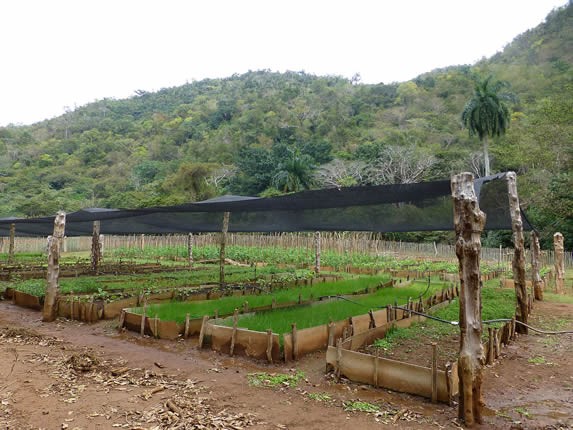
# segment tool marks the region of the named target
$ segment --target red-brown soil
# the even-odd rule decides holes
[[[434,405],[424,399],[351,383],[335,383],[332,377],[324,373],[324,353],[317,353],[289,366],[260,364],[241,357],[231,358],[206,350],[198,351],[193,340],[176,342],[142,339],[131,333],[118,334],[114,328],[115,322],[101,322],[91,325],[63,320],[53,323],[42,323],[40,313],[16,307],[6,302],[0,302],[0,429],[177,429],[345,429],[351,426],[357,429],[401,428],[406,429],[459,428],[456,406]],[[486,405],[485,429],[527,428],[564,429],[573,427],[573,335],[551,336],[533,334],[520,337],[502,352],[502,360],[484,371],[484,398]],[[531,323],[546,329],[573,330],[573,305],[537,303]],[[304,372],[307,378],[296,387],[265,388],[250,386],[247,375],[254,372],[288,373],[296,369]],[[361,401],[379,405],[380,413],[346,412],[343,404],[349,401]],[[316,393],[315,400],[309,397],[308,393]]]

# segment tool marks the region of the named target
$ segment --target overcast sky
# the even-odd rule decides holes
[[[319,75],[339,75],[349,78],[359,72],[364,83],[406,81],[435,68],[461,64],[472,64],[481,58],[493,55],[519,34],[541,23],[553,8],[567,4],[566,0],[245,0],[1,0],[0,5],[0,125],[31,123],[62,114],[66,107],[72,108],[103,98],[123,98],[132,96],[137,89],[152,91],[206,78],[224,77],[250,70],[301,71]]]

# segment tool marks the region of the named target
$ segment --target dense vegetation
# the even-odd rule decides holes
[[[541,25],[519,36],[500,53],[471,66],[454,66],[426,73],[409,82],[368,85],[360,83],[359,76],[350,80],[334,76],[315,76],[300,72],[275,73],[268,71],[255,71],[222,79],[208,79],[152,93],[143,91],[126,100],[105,99],[71,110],[62,116],[32,125],[0,127],[0,216],[28,216],[49,215],[62,208],[69,211],[85,207],[136,207],[172,204],[208,198],[220,194],[272,195],[306,188],[418,181],[447,178],[452,173],[468,169],[482,175],[484,167],[482,145],[462,127],[461,113],[477,82],[491,75],[498,81],[508,81],[514,102],[510,104],[511,124],[505,135],[489,141],[492,172],[517,170],[522,203],[547,244],[557,229],[565,234],[568,249],[573,246],[572,154],[573,122],[573,4],[552,12]]]

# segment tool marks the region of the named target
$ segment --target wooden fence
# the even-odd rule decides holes
[[[342,253],[363,253],[375,255],[394,255],[400,257],[419,257],[456,261],[454,244],[397,242],[377,239],[374,233],[349,232],[343,233],[326,233],[321,234],[321,249]],[[248,234],[236,233],[227,235],[227,246],[276,247],[303,249],[314,249],[314,236],[308,233]],[[106,250],[123,248],[180,247],[183,257],[187,251],[188,234],[171,234],[169,235],[127,235],[123,236],[105,235],[103,244],[104,254]],[[482,247],[480,260],[496,263],[503,267],[510,267],[513,256],[513,248],[490,248]],[[35,238],[15,237],[15,252],[46,252],[46,238]],[[67,237],[64,241],[63,252],[89,252],[91,248],[91,237]],[[194,246],[218,245],[220,240],[217,233],[194,234]],[[554,265],[554,250],[544,250],[541,256],[541,263],[546,266]],[[9,240],[3,236],[0,240],[0,254],[8,252]],[[573,256],[571,252],[565,252],[565,263],[566,267],[573,267]]]

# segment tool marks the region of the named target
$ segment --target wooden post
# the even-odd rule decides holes
[[[145,236],[146,235],[142,234],[140,236],[140,247],[142,251],[145,249]]]
[[[298,360],[298,340],[296,323],[292,323],[291,325],[292,331],[292,354],[293,360]]]
[[[126,313],[125,309],[122,309],[119,319],[118,327],[118,331],[122,331],[124,326]]]
[[[219,283],[221,287],[225,287],[225,266],[224,268],[225,260],[225,252],[227,235],[229,222],[230,212],[225,212],[223,216],[223,221],[220,239],[220,256],[219,260],[220,270],[220,278]]]
[[[233,356],[234,352],[234,349],[236,341],[236,337],[238,322],[238,309],[235,309],[233,316],[233,327],[231,340],[230,351],[230,356]]]
[[[494,358],[494,346],[493,331],[492,327],[488,327],[488,340],[487,359],[486,364],[490,365],[493,364]]]
[[[497,359],[499,358],[500,349],[499,336],[499,330],[498,328],[494,328],[493,330],[494,348],[494,358]]]
[[[536,231],[531,231],[531,256],[532,278],[533,292],[535,300],[543,301],[543,282],[540,275],[540,251],[539,236]]]
[[[514,248],[514,254],[512,262],[512,266],[514,285],[517,299],[516,312],[517,319],[527,325],[528,319],[528,315],[527,292],[525,274],[525,254],[524,243],[523,226],[517,191],[516,176],[515,172],[508,172],[506,176],[508,185],[508,189],[510,212],[512,225]],[[527,334],[527,327],[520,324],[517,332]]]
[[[328,324],[327,328],[328,336],[328,346],[334,346],[335,325],[335,324],[331,320]]]
[[[198,349],[201,349],[203,346],[205,333],[209,317],[210,316],[204,315],[202,321],[202,323],[199,336],[198,345]],[[189,314],[187,314],[186,321],[186,330],[188,336],[188,318]],[[234,327],[234,330],[236,330],[236,327]]]
[[[431,388],[432,392],[431,393],[431,399],[432,403],[437,403],[438,399],[438,392],[437,377],[438,373],[437,364],[437,343],[432,342],[432,357]]]
[[[193,233],[189,233],[188,236],[187,249],[188,247],[188,263],[190,270],[193,266],[194,261],[193,256],[194,237]]]
[[[373,315],[373,311],[372,310],[368,310],[370,311],[368,312],[370,320],[369,325],[369,329],[371,329],[376,328],[376,324],[375,319]]]
[[[564,281],[565,277],[564,254],[564,239],[563,235],[559,231],[553,235],[554,239],[555,269],[555,292],[558,294],[564,294]]]
[[[315,262],[314,269],[315,275],[319,275],[321,267],[321,236],[319,231],[318,231],[314,233],[315,249]]]
[[[460,309],[460,342],[459,365],[459,391],[460,395],[458,413],[460,419],[464,420],[466,425],[471,426],[476,422],[482,424],[482,409],[484,404],[481,391],[482,379],[482,367],[485,361],[481,337],[482,332],[480,259],[481,245],[480,236],[484,228],[486,216],[479,208],[477,197],[473,185],[473,174],[465,172],[452,177],[451,182],[452,195],[454,202],[454,224],[456,235],[456,253],[459,263],[459,273],[461,290],[459,295]]]
[[[47,285],[43,310],[43,322],[51,322],[55,320],[57,315],[56,305],[59,294],[59,265],[61,241],[64,235],[66,216],[65,212],[59,211],[56,216],[54,222],[54,228],[53,235],[48,238],[48,258],[47,281]]]
[[[147,306],[147,301],[145,301],[143,305],[142,318],[141,317],[140,330],[140,334],[143,338],[145,331],[145,325]]]
[[[267,359],[269,363],[273,363],[272,353],[273,341],[272,331],[271,329],[267,329],[267,346],[266,353]]]
[[[101,260],[101,247],[99,242],[100,236],[100,222],[101,221],[97,220],[93,222],[92,236],[91,257],[91,268],[93,272],[97,274]]]
[[[15,260],[15,223],[11,223],[10,226],[9,248],[8,261],[9,264],[13,264]]]
[[[158,327],[159,319],[157,314],[156,313],[154,318],[153,325],[153,334],[155,338],[159,338],[159,332]]]
[[[190,323],[190,314],[188,313],[186,313],[184,331],[184,339],[187,339],[189,335]]]
[[[99,235],[100,259],[100,264],[103,260],[104,256],[104,235],[102,234]]]

